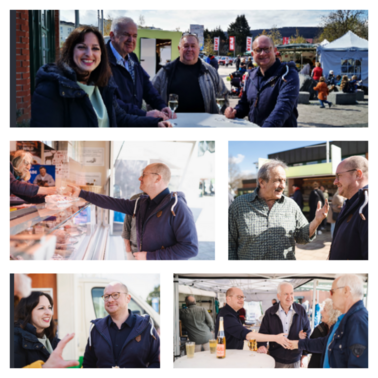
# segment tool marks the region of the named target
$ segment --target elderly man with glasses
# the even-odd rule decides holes
[[[198,238],[193,215],[186,202],[184,192],[170,192],[168,187],[171,176],[170,167],[161,163],[154,163],[149,165],[141,172],[140,180],[140,190],[147,194],[135,200],[120,199],[85,191],[73,186],[74,191],[72,195],[76,197],[80,197],[102,208],[124,213],[135,217],[138,247],[138,252],[133,253],[137,260],[187,260],[198,255]]]
[[[250,121],[262,127],[297,127],[297,123],[298,113],[297,108],[299,92],[299,76],[294,62],[288,62],[281,63],[275,54],[276,49],[272,39],[267,36],[259,36],[253,43],[253,53],[254,60],[259,68],[251,71],[245,85],[245,90],[238,104],[235,108],[228,107],[225,111],[225,116],[231,119],[236,117],[241,118],[248,116]]]
[[[337,277],[333,283],[330,292],[333,302],[333,308],[340,311],[341,313],[336,322],[331,328],[327,336],[321,338],[290,341],[290,349],[296,349],[305,350],[311,353],[322,353],[321,364],[322,368],[368,368],[368,312],[362,300],[364,296],[363,280],[358,276],[353,274],[345,274]]]
[[[183,33],[182,37],[178,46],[180,57],[174,61],[162,67],[152,81],[153,85],[160,94],[163,100],[168,102],[170,94],[178,95],[178,106],[175,113],[204,113],[217,114],[223,110],[218,107],[216,99],[221,97],[224,101],[224,107],[228,106],[228,91],[222,79],[219,75],[216,69],[199,58],[200,49],[198,36],[194,33]]]
[[[244,327],[240,319],[238,311],[244,306],[245,297],[242,290],[236,287],[232,287],[226,291],[226,305],[221,308],[217,316],[215,330],[215,335],[218,335],[219,323],[220,318],[222,317],[224,321],[224,329],[226,340],[226,349],[238,349],[242,350],[244,346],[244,341],[255,340],[259,342],[274,342],[285,347],[289,345],[284,333],[280,332],[275,335],[270,335],[253,332]]]
[[[84,355],[83,368],[160,368],[160,339],[154,327],[153,321],[149,315],[140,316],[132,313],[128,308],[131,298],[126,285],[120,282],[111,282],[105,287],[103,297],[105,309],[109,315],[104,318],[92,320],[88,341]]]
[[[334,183],[338,188],[338,194],[343,197],[347,198],[337,218],[329,257],[330,260],[368,260],[368,160],[360,156],[352,156],[342,161],[338,166],[336,172],[336,177]]]

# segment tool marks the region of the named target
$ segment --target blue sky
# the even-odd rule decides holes
[[[229,158],[232,157],[239,167],[241,173],[246,174],[250,173],[255,174],[256,170],[254,163],[258,161],[258,158],[267,158],[268,154],[285,151],[293,149],[321,143],[325,143],[325,141],[253,141],[255,142],[247,141],[241,141],[239,142],[229,142]]]
[[[126,16],[138,21],[140,15],[144,16],[146,26],[152,26],[168,30],[175,30],[178,26],[182,32],[188,29],[190,24],[200,24],[211,30],[220,25],[223,30],[227,30],[229,24],[235,20],[238,15],[245,14],[251,29],[271,28],[274,24],[278,27],[293,26],[319,26],[322,16],[328,15],[333,10],[239,10],[243,8],[236,5],[235,10],[163,10],[159,11],[155,10],[104,10],[104,18],[110,16],[113,18],[121,16]],[[83,23],[97,25],[97,10],[80,10],[80,22]],[[74,21],[74,10],[61,10],[60,13],[61,20],[72,22]]]

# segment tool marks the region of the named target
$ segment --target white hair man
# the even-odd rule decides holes
[[[334,183],[338,188],[338,195],[348,198],[337,218],[333,235],[333,239],[329,256],[329,260],[368,260],[368,160],[360,156],[352,156],[342,161],[338,166],[336,170],[336,177]]]
[[[304,349],[311,353],[322,353],[322,357],[321,364],[323,368],[368,368],[368,312],[363,303],[364,290],[363,281],[360,276],[353,274],[344,274],[337,277],[332,284],[331,294],[333,302],[333,308],[340,311],[341,313],[336,322],[331,328],[329,334],[322,338],[291,341],[291,348],[295,348]]]
[[[212,318],[208,312],[204,307],[197,306],[195,296],[190,295],[185,298],[186,306],[188,307],[184,309],[180,309],[179,316],[183,326],[188,331],[189,340],[195,342],[195,352],[207,351],[210,350],[209,340],[214,338],[213,332],[214,330],[214,322]]]
[[[315,237],[316,229],[326,217],[328,212],[328,202],[322,207],[319,201],[314,220],[309,224],[296,202],[282,194],[286,186],[286,166],[281,160],[270,160],[260,167],[258,174],[258,188],[252,193],[237,197],[229,208],[229,260],[295,260],[295,243],[304,244],[311,242]]]
[[[125,110],[128,114],[133,114],[143,116],[160,118],[165,121],[173,116],[170,109],[151,84],[149,76],[140,64],[137,57],[133,52],[135,50],[138,33],[137,25],[130,17],[120,17],[112,20],[110,35],[110,40],[107,44],[107,50],[109,62],[113,75],[113,77],[118,87],[118,93],[119,97],[118,102],[121,108]],[[141,109],[143,100],[154,109],[147,112]]]
[[[177,94],[179,98],[178,108],[176,110],[177,113],[205,113],[218,114],[220,110],[217,104],[216,99],[220,97],[225,99],[225,106],[228,106],[228,91],[222,79],[215,68],[210,65],[199,58],[200,47],[197,35],[192,33],[183,33],[182,37],[178,46],[180,57],[174,61],[162,67],[152,81],[153,85],[160,94],[162,99],[167,102],[169,94]]]
[[[141,172],[140,180],[140,190],[148,194],[135,200],[128,200],[115,198],[86,191],[73,186],[68,185],[74,189],[73,196],[82,198],[100,207],[136,217],[136,227],[139,252],[133,253],[137,260],[186,260],[198,254],[198,240],[196,228],[192,212],[187,205],[184,193],[176,192],[171,193],[168,187],[171,177],[171,172],[168,166],[162,163],[154,163],[149,165]]]
[[[277,295],[279,302],[266,310],[259,332],[263,334],[273,334],[282,333],[286,334],[289,340],[298,337],[300,331],[305,332],[308,338],[311,333],[310,324],[305,310],[300,304],[294,303],[294,288],[289,282],[280,282],[277,288]],[[269,351],[271,356],[275,359],[275,368],[297,368],[307,366],[307,355],[301,351],[295,350],[289,351],[277,344],[270,343]],[[266,343],[259,343],[258,353],[267,353]]]
[[[125,368],[160,368],[160,339],[154,327],[153,322],[149,315],[137,315],[132,313],[128,308],[131,298],[126,285],[120,282],[111,282],[105,287],[103,297],[105,309],[109,315],[104,318],[92,320],[89,339],[85,350],[83,362],[83,368],[110,368],[114,367]]]

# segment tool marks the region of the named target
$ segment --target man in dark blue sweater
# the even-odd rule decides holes
[[[338,188],[338,194],[347,199],[336,221],[330,253],[329,260],[368,260],[368,160],[360,156],[352,156],[342,161],[338,166],[336,172],[336,177],[334,183]]]
[[[138,31],[137,26],[131,18],[125,17],[121,17],[113,20],[110,33],[110,40],[107,44],[107,49],[109,62],[114,79],[118,87],[118,102],[121,108],[129,114],[167,119],[172,117],[172,113],[170,109],[153,86],[147,73],[140,64],[137,57],[133,52],[135,50]],[[147,112],[141,109],[143,100],[154,109]]]
[[[106,286],[103,297],[105,308],[109,315],[104,318],[93,320],[88,341],[84,355],[83,368],[160,368],[160,340],[158,334],[154,328],[152,319],[147,315],[143,316],[132,314],[128,307],[131,297],[126,286],[122,283],[118,282],[112,282]]]

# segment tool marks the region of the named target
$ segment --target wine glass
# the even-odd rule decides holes
[[[178,102],[179,96],[176,94],[169,94],[168,104],[170,109],[171,109],[172,113],[174,114],[178,106]],[[172,122],[173,125],[176,126],[177,126],[177,124]]]
[[[220,95],[219,94],[216,98],[216,102],[219,109],[219,114],[222,115],[221,110],[223,108],[225,101],[225,97]],[[225,116],[221,117],[217,117],[216,120],[219,121],[225,121]]]

